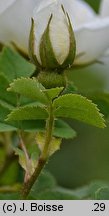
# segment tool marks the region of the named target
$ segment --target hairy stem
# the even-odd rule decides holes
[[[51,102],[49,109],[49,116],[46,123],[46,133],[45,144],[42,152],[38,160],[37,166],[33,174],[30,178],[26,183],[24,183],[21,193],[21,199],[27,199],[27,197],[34,183],[37,179],[41,171],[46,163],[49,156],[48,154],[49,148],[50,142],[51,144],[52,134],[54,122],[54,118],[53,111],[52,103]]]

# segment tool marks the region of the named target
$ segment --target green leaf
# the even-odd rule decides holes
[[[15,131],[17,130],[17,128],[13,126],[0,122],[0,132],[4,132]]]
[[[5,107],[4,104],[0,104],[0,132],[13,131],[15,131],[17,129],[16,126],[13,125],[13,123],[9,124],[4,122],[4,119],[8,117],[7,116],[10,112],[10,111],[9,107],[11,106],[7,107],[9,106]]]
[[[7,193],[3,194],[5,193],[0,193],[0,200],[19,200],[20,194],[18,193]]]
[[[62,140],[60,138],[52,137],[48,152],[49,157],[50,156],[58,150],[60,149],[61,142]],[[40,132],[36,134],[36,143],[38,144],[39,148],[41,151],[41,153],[43,149],[45,144],[45,136],[47,136],[43,133]]]
[[[75,138],[77,134],[76,133],[67,123],[61,120],[55,120],[55,125],[53,133],[54,136],[63,138],[67,139],[71,139]]]
[[[97,180],[99,181],[95,181],[89,184],[89,190],[88,188],[89,193],[89,197],[92,199],[95,199],[96,193],[99,189],[107,187],[109,187],[109,182],[105,181],[103,181]]]
[[[80,198],[78,199],[83,199],[87,200],[85,199],[92,199],[90,200],[95,199],[97,198],[95,196],[97,191],[99,191],[99,189],[107,187],[109,187],[109,182],[102,181],[98,180],[97,180],[93,182],[92,182],[88,185],[83,186],[73,190],[69,190],[76,196]]]
[[[57,137],[68,139],[71,139],[76,137],[76,132],[65,122],[61,120],[55,120],[54,127],[53,135]],[[33,120],[29,121],[30,120],[26,121],[22,121],[22,123],[20,125],[20,129],[21,129],[25,131],[37,132],[38,131],[43,132],[45,131],[45,127],[46,123],[44,120]]]
[[[20,123],[16,122],[11,122],[7,123],[6,121],[5,124],[3,120],[1,120],[0,123],[0,132],[16,131],[19,129],[24,131],[27,132],[33,132],[44,131],[45,129],[45,122],[42,120],[30,120],[32,121],[28,120],[20,121]],[[6,119],[6,116],[5,117]]]
[[[89,186],[85,185],[87,186],[83,186],[78,188],[74,190],[73,191],[74,195],[78,197],[80,199],[85,199],[89,198]]]
[[[35,198],[42,192],[46,190],[54,188],[56,184],[56,182],[54,178],[49,172],[45,171],[44,172],[42,171],[39,177],[33,186],[31,190],[30,195],[31,196]]]
[[[12,92],[7,92],[7,87],[9,87],[9,82],[10,82],[15,78],[22,76],[26,77],[31,76],[35,69],[33,65],[29,63],[17,53],[9,48],[4,47],[3,51],[0,56],[0,89],[1,87],[0,96],[0,131],[9,131],[13,129],[14,130],[16,130],[17,127],[12,123],[10,124],[5,123],[4,120],[9,112],[14,108],[16,107],[18,103],[20,104],[18,100],[17,94]],[[20,97],[21,104],[25,104],[25,100],[27,104],[31,102],[28,98],[28,100],[23,97]]]
[[[11,110],[15,108],[10,104],[4,101],[0,100],[0,106],[2,106],[7,109],[11,111]]]
[[[12,120],[16,121],[25,120],[30,120],[34,119],[32,120],[39,119],[46,119],[48,117],[48,113],[47,112],[43,107],[33,106],[24,106],[26,107],[22,107],[14,109],[8,116],[6,120],[8,121],[12,121]]]
[[[22,130],[26,132],[33,132],[44,131],[45,129],[45,121],[43,120],[30,120],[32,121],[28,120],[23,120],[25,121],[20,121],[20,123],[16,122],[12,122],[6,123],[8,122],[3,123],[5,122],[3,121],[4,122],[0,121],[0,132],[17,131],[18,129]],[[5,117],[6,119],[6,116]]]
[[[43,171],[45,172],[42,172],[38,179],[33,186],[29,195],[28,199],[45,200],[71,200],[78,199],[78,197],[69,190],[67,190],[63,188],[58,187],[54,178],[50,173]]]
[[[17,98],[15,94],[11,92],[7,92],[7,89],[9,85],[9,83],[7,79],[3,73],[0,73],[0,101],[5,103],[6,104],[10,104],[8,105],[15,106],[17,103]]]
[[[11,185],[15,184],[18,178],[19,167],[18,164],[17,160],[15,160],[11,162],[10,167],[9,165],[3,175],[1,175],[0,180],[0,185]]]
[[[23,105],[33,103],[33,100],[28,99],[23,97],[22,95],[22,97],[18,97],[18,95],[17,94],[12,92],[8,92],[7,89],[9,87],[9,83],[5,76],[4,76],[2,72],[0,75],[0,90],[1,88],[0,95],[0,104],[7,108],[12,109],[16,107],[18,103]],[[18,100],[19,98],[19,102]]]
[[[45,126],[46,122],[43,120],[23,120],[25,121],[21,121],[20,124],[20,128],[18,126],[19,129],[23,130],[27,132],[33,132],[44,131],[45,130]]]
[[[68,191],[64,191],[57,188],[53,188],[55,189],[49,190],[43,191],[43,192],[37,195],[37,197],[33,197],[37,200],[46,200],[44,199],[49,200],[78,200],[78,197],[77,196],[67,192]]]
[[[0,121],[4,121],[4,120],[10,112],[10,110],[6,107],[2,105],[4,104],[0,104]]]
[[[45,89],[44,91],[50,100],[54,99],[55,98],[63,91],[64,87],[55,87],[57,88]]]
[[[5,47],[2,52],[0,56],[0,73],[3,73],[6,77],[9,82],[12,82],[14,79],[22,77],[30,77],[33,73],[35,69],[34,65],[31,64],[27,61],[20,55],[15,51],[7,47]]]
[[[24,121],[20,121],[20,123],[14,122],[9,122],[9,123],[2,121],[4,122],[0,122],[0,132],[12,131],[16,131],[16,130],[20,129],[27,132],[43,132],[45,131],[45,127],[46,123],[44,120],[22,120]],[[67,123],[61,120],[55,120],[53,135],[57,137],[68,139],[72,139],[75,138],[77,134],[76,133]],[[8,109],[4,117],[6,118],[9,113]],[[4,118],[3,119],[4,121]]]
[[[16,92],[17,93],[29,98],[37,100],[42,103],[47,104],[48,102],[47,98],[43,92],[42,91],[42,85],[39,83],[38,82],[34,77],[33,79],[27,78],[23,78],[15,80],[12,84],[11,82],[9,89],[8,87],[8,91]],[[44,90],[44,87],[43,88]]]
[[[2,106],[0,106],[0,132],[11,131],[17,131],[15,130],[20,129],[29,132],[39,132],[37,131],[44,132],[45,130],[45,124],[46,124],[44,120],[26,120],[20,121],[20,123],[15,122],[11,122],[11,120],[8,121],[10,121],[9,123],[5,122],[4,123],[4,119],[6,119],[8,114],[11,115],[10,112],[10,110]],[[68,139],[72,139],[72,138],[76,137],[76,133],[68,124],[61,120],[55,120],[53,135],[57,137]],[[15,112],[19,113],[19,109],[15,109],[11,112],[14,113]],[[23,117],[24,119],[24,115],[22,113]],[[22,112],[24,112],[24,110],[23,110]],[[16,117],[19,118],[19,116]],[[24,109],[24,106],[23,108]],[[22,107],[21,109],[22,110]]]
[[[4,122],[6,123],[0,122],[0,132],[9,131],[16,131],[18,129],[25,130],[23,131],[30,132],[44,132],[45,130],[45,124],[46,124],[44,120],[23,120],[25,121],[21,121],[20,124],[17,124],[17,122],[11,123]],[[76,133],[68,124],[61,120],[55,120],[55,122],[53,134],[54,136],[67,139],[72,139],[76,137]]]
[[[67,85],[63,93],[66,94],[73,93],[77,93],[77,88],[72,81],[68,81],[67,84]]]
[[[95,199],[98,200],[109,200],[109,187],[101,187],[103,188],[99,188],[96,192],[95,195]]]
[[[69,94],[61,96],[60,97],[54,100],[55,114],[56,117],[64,117],[76,119],[84,122],[95,126],[97,127],[104,128],[105,126],[105,125],[102,113],[101,115],[99,111],[99,110],[96,105],[86,98],[80,95],[72,94]]]

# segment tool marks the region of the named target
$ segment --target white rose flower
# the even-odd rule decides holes
[[[102,17],[104,17],[109,16],[109,0],[102,0],[101,2],[100,9],[100,13]]]
[[[108,0],[103,0],[101,3],[101,7],[100,11],[98,15],[93,11],[90,6],[81,0],[77,0],[73,6],[72,5],[72,9],[70,6],[69,12],[71,15],[71,11],[76,11],[74,12],[76,13],[72,13],[72,24],[74,24],[74,29],[77,47],[76,52],[77,59],[76,57],[74,64],[77,65],[84,65],[92,63],[97,61],[106,51],[109,46],[109,17],[106,17],[105,12],[106,14],[106,8],[108,8],[109,2]]]
[[[40,2],[40,0],[0,0],[0,41],[4,43],[13,42],[20,48],[25,52],[28,52],[28,45],[29,35],[31,24],[31,19],[33,12],[34,9],[36,5],[36,3]]]
[[[93,10],[88,4],[81,0],[57,0],[59,4],[62,4],[65,10],[68,14],[70,18],[75,35],[76,43],[76,58],[74,62],[75,65],[82,65],[91,63],[95,61],[101,57],[105,52],[109,46],[109,14],[108,10],[109,0],[102,0],[99,16]],[[39,11],[43,8],[49,6],[51,1],[49,0],[3,0],[0,4],[0,40],[3,42],[13,41],[20,47],[27,51],[28,47],[28,41],[31,22],[31,18],[34,10]],[[39,22],[41,27],[43,24],[43,20]],[[68,50],[66,48],[66,53],[62,53],[65,57]],[[62,34],[65,34],[65,29],[63,29]],[[60,22],[60,18],[58,18],[58,23]],[[52,0],[53,3],[56,0]],[[40,57],[38,57],[38,58],[40,62]],[[63,44],[61,43],[60,47]],[[57,16],[59,15],[57,12]],[[67,32],[66,37],[67,39]]]

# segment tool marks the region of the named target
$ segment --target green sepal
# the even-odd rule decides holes
[[[49,20],[48,23],[47,27],[42,36],[40,46],[40,55],[42,64],[42,68],[45,69],[50,70],[50,69],[52,70],[60,67],[60,66],[57,60],[53,51],[52,45],[50,39],[50,24],[53,16],[51,15]]]
[[[74,33],[70,19],[68,14],[64,12],[64,8],[62,6],[63,11],[65,14],[66,16],[67,14],[68,23],[68,27],[70,40],[69,51],[67,58],[66,58],[61,67],[61,68],[65,69],[63,68],[71,67],[75,58],[76,52],[76,42],[75,38]]]
[[[53,50],[52,44],[50,40],[50,24],[53,16],[51,14],[51,16],[48,23],[47,27],[43,35],[42,36],[40,47],[40,53],[42,64],[42,66],[46,69],[52,70],[55,69],[64,69],[68,67],[71,67],[73,63],[76,53],[76,43],[74,34],[70,20],[69,16],[63,11],[67,16],[68,22],[68,26],[70,41],[69,47],[69,51],[68,55],[63,63],[60,65],[57,60],[55,56],[55,54]]]
[[[32,62],[34,64],[39,68],[41,68],[41,66],[37,59],[36,55],[35,54],[35,48],[34,50],[35,44],[35,38],[34,31],[34,27],[35,23],[34,25],[34,20],[32,17],[31,22],[31,27],[29,39],[29,55]]]

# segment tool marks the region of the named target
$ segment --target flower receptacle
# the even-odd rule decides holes
[[[67,79],[65,74],[64,72],[60,74],[55,71],[52,72],[48,71],[42,71],[38,74],[37,78],[40,83],[47,89],[58,87],[66,87],[67,83]]]

